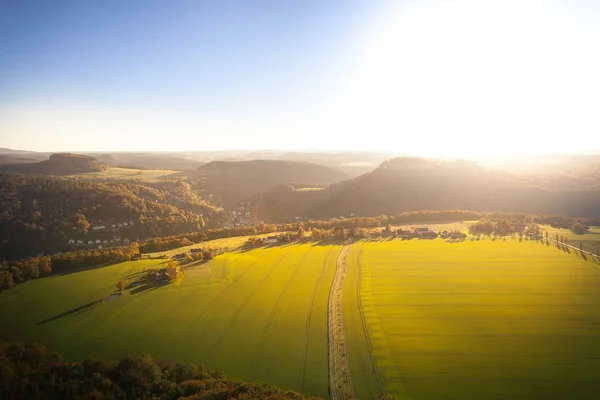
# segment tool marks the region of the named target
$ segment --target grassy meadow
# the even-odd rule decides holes
[[[554,228],[544,225],[541,228],[548,231],[549,238],[555,239],[556,234],[566,237],[570,245],[577,247],[581,244],[584,250],[596,254],[596,252],[600,251],[600,227],[592,226],[589,232],[584,234],[574,234],[571,230],[567,229]]]
[[[137,286],[126,289],[123,295],[111,301],[100,302],[115,292],[117,281],[134,282],[143,268],[161,268],[165,260],[156,259],[126,262],[106,267],[34,280],[0,293],[0,338],[6,340],[39,342],[61,351],[68,359],[79,360],[87,357],[117,359],[125,355],[152,355],[186,363],[204,364],[222,371],[232,378],[268,383],[314,395],[328,396],[327,351],[327,302],[336,262],[341,246],[324,246],[305,244],[224,253],[210,262],[186,267],[184,278],[170,284]]]
[[[584,260],[574,252],[569,253],[531,241],[505,240],[487,240],[450,244],[437,240],[363,242],[355,244],[348,259],[349,279],[356,287],[346,287],[346,325],[354,387],[358,398],[376,398],[383,391],[399,399],[594,399],[600,388],[600,263]]]
[[[92,172],[70,175],[67,177],[94,181],[101,180],[112,179],[133,181],[135,180],[151,182],[157,182],[177,177],[181,174],[181,171],[154,169],[144,169],[146,170],[131,168],[110,167],[107,170],[98,172]]]
[[[535,399],[596,399],[600,384],[600,263],[589,258],[586,262],[576,251],[567,252],[532,241],[511,239],[450,243],[440,240],[416,240],[383,239],[353,243],[348,254],[343,303],[344,323],[354,393],[358,399],[380,399],[385,395],[395,396],[396,400]],[[151,258],[33,280],[0,293],[0,339],[42,343],[63,353],[67,359],[101,358],[116,359],[126,355],[151,355],[185,363],[202,364],[222,371],[231,378],[272,384],[308,395],[328,396],[327,304],[336,264],[342,246],[329,243],[288,244],[245,251],[238,248],[248,238],[228,238],[206,243],[231,250],[206,263],[193,262],[185,265],[185,277],[169,284],[147,283],[126,288],[122,295],[108,301],[118,281],[137,282],[143,269],[163,268],[167,260],[156,257],[190,250],[183,248],[153,254]]]

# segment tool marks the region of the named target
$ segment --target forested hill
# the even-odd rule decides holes
[[[55,175],[62,175],[91,172],[98,172],[108,169],[108,165],[97,160],[90,156],[67,153],[57,153],[49,156],[48,160],[35,163],[24,163],[13,165],[4,165],[1,170],[7,172],[20,173]]]
[[[170,235],[194,231],[204,226],[206,221],[217,217],[218,210],[195,196],[184,182],[170,184],[169,190],[154,189],[143,185],[127,183],[97,183],[42,176],[0,174],[0,258],[12,259],[42,253],[51,253],[73,249],[68,240],[82,240],[86,245],[89,240],[111,241],[116,237],[134,239]]]
[[[489,212],[493,211],[556,214],[574,217],[600,217],[600,190],[575,190],[556,188],[492,169],[485,168],[473,162],[463,161],[444,161],[413,158],[398,158],[384,162],[374,171],[315,192],[300,192],[281,187],[255,199],[259,209],[259,217],[274,221],[285,220],[296,216],[320,218],[347,216],[352,213],[363,216],[386,214],[390,215],[416,210],[464,209]]]
[[[235,162],[217,161],[206,164],[198,168],[206,193],[212,194],[214,202],[228,206],[233,206],[255,195],[268,190],[277,185],[288,183],[304,185],[325,185],[341,181],[350,178],[347,174],[338,170],[321,165],[303,162],[267,160],[256,160],[252,161],[239,161]]]

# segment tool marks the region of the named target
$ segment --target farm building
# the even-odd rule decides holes
[[[173,256],[173,258],[178,261],[181,261],[186,259],[186,253],[179,253]]]
[[[269,244],[277,243],[278,239],[278,237],[276,236],[269,236],[268,238],[267,236],[266,243]]]
[[[419,238],[428,239],[432,239],[437,237],[438,235],[436,232],[432,230],[427,227],[418,227],[420,228],[415,228],[414,232],[416,233]]]

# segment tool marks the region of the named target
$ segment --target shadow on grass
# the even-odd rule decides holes
[[[155,280],[149,280],[141,283],[131,290],[130,294],[133,295],[154,290],[167,285],[171,282],[167,281]]]
[[[68,316],[73,316],[78,315],[87,311],[91,311],[95,307],[102,304],[102,299],[100,299],[75,308],[62,313],[42,321],[38,322],[38,325],[42,325]]]

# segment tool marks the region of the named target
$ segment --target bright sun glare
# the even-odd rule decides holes
[[[369,132],[398,151],[415,151],[423,154],[464,156],[535,153],[581,150],[587,145],[599,147],[600,126],[597,112],[600,108],[600,54],[597,50],[600,36],[598,27],[585,23],[582,15],[575,15],[576,10],[557,4],[544,6],[528,1],[499,1],[433,2],[426,1],[400,7],[373,23],[376,27],[363,43],[364,50],[358,67],[353,72],[351,87],[340,97],[337,119],[346,121],[345,129],[356,136]]]

